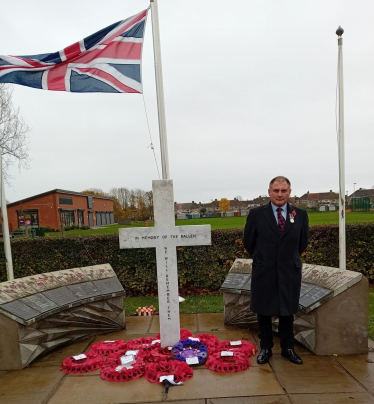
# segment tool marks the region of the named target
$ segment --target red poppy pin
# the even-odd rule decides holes
[[[296,211],[294,209],[291,214],[290,212],[290,222],[293,223],[294,223],[294,219],[296,215]]]

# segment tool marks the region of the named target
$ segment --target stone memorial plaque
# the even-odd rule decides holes
[[[357,283],[362,279],[362,274],[357,272],[342,270],[339,269],[338,272],[334,273],[326,282],[326,287],[328,287],[334,291],[334,296],[335,296]]]
[[[224,282],[221,287],[223,289],[243,289],[243,286],[250,280],[251,276],[250,274],[236,273],[232,273],[230,272],[227,276]]]
[[[100,291],[98,290],[92,282],[86,282],[84,283],[76,284],[67,286],[69,290],[81,300],[101,295]]]
[[[21,319],[26,321],[36,317],[40,315],[40,313],[29,306],[25,304],[18,300],[16,300],[2,305],[0,305],[0,308],[16,316]]]
[[[31,295],[36,293],[36,290],[26,282],[27,278],[20,278],[10,281],[4,282],[1,284],[2,288],[3,291],[8,295],[12,297],[12,301],[26,296]]]
[[[300,297],[301,297],[310,292],[315,286],[315,285],[304,283],[306,282],[302,282],[301,284]]]
[[[27,305],[41,314],[52,310],[58,307],[55,303],[47,298],[47,297],[40,293],[39,293],[20,299],[21,302]]]
[[[96,265],[83,268],[81,268],[83,272],[86,276],[88,280],[95,280],[108,278],[115,277],[116,275],[110,264],[99,264],[101,265]]]
[[[51,273],[42,273],[44,274],[40,274],[24,278],[23,279],[25,280],[26,284],[33,288],[36,292],[43,292],[43,291],[55,288],[62,286],[61,282]]]
[[[87,282],[88,280],[81,268],[76,268],[72,269],[69,269],[50,273],[52,274],[56,277],[61,284],[61,286],[64,286],[71,285],[83,282]]]
[[[6,303],[14,300],[17,297],[13,297],[6,293],[4,289],[2,287],[0,283],[0,304]]]
[[[64,286],[59,288],[48,290],[49,291],[44,291],[43,294],[45,296],[56,304],[60,307],[71,304],[79,300],[79,298],[70,291],[67,287]]]
[[[300,298],[299,303],[301,307],[306,309],[311,306],[318,302],[329,295],[330,294],[332,294],[332,291],[318,286],[315,286],[313,289]]]
[[[113,278],[102,279],[94,281],[93,283],[97,288],[103,295],[118,292],[123,292],[124,290],[121,284],[117,278],[118,277],[111,277]]]
[[[253,260],[251,259],[236,259],[230,270],[230,273],[252,273],[252,266]]]

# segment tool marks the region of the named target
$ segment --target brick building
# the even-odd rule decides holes
[[[104,197],[69,191],[56,189],[8,204],[7,206],[8,212],[9,230],[13,231],[17,228],[24,229],[27,224],[30,228],[43,227],[50,227],[57,230],[62,222],[66,226],[78,225],[79,226],[97,226],[114,223],[113,210],[113,200],[108,197]]]

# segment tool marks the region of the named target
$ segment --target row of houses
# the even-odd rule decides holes
[[[324,206],[337,206],[339,203],[339,194],[331,190],[328,192],[309,193],[309,191],[300,197],[295,196],[290,198],[289,201],[292,205],[308,208]],[[183,214],[196,213],[201,212],[203,208],[208,213],[215,213],[220,211],[219,200],[217,199],[208,203],[204,203],[192,201],[191,203],[179,203],[175,202],[175,214]],[[251,208],[267,204],[271,199],[267,196],[260,196],[251,200],[242,200],[235,198],[230,200],[230,212],[241,212]],[[346,198],[346,204],[349,205],[351,201],[351,198],[369,196],[370,198],[371,204],[374,204],[374,189],[365,189],[361,188]]]

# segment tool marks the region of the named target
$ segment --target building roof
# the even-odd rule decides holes
[[[357,197],[370,196],[374,196],[374,188],[370,189],[364,189],[360,188],[360,189],[355,191],[354,193],[349,196],[352,197]]]
[[[312,201],[329,200],[334,200],[339,198],[339,194],[334,192],[331,190],[328,192],[310,193],[309,191],[303,195],[298,199],[302,200]]]
[[[7,207],[11,207],[21,203],[24,203],[47,195],[56,193],[72,195],[85,196],[93,196],[94,198],[110,200],[113,200],[113,198],[109,197],[93,195],[94,194],[88,194],[71,191],[59,189],[56,189],[49,191],[39,194],[20,200],[7,204]]]

